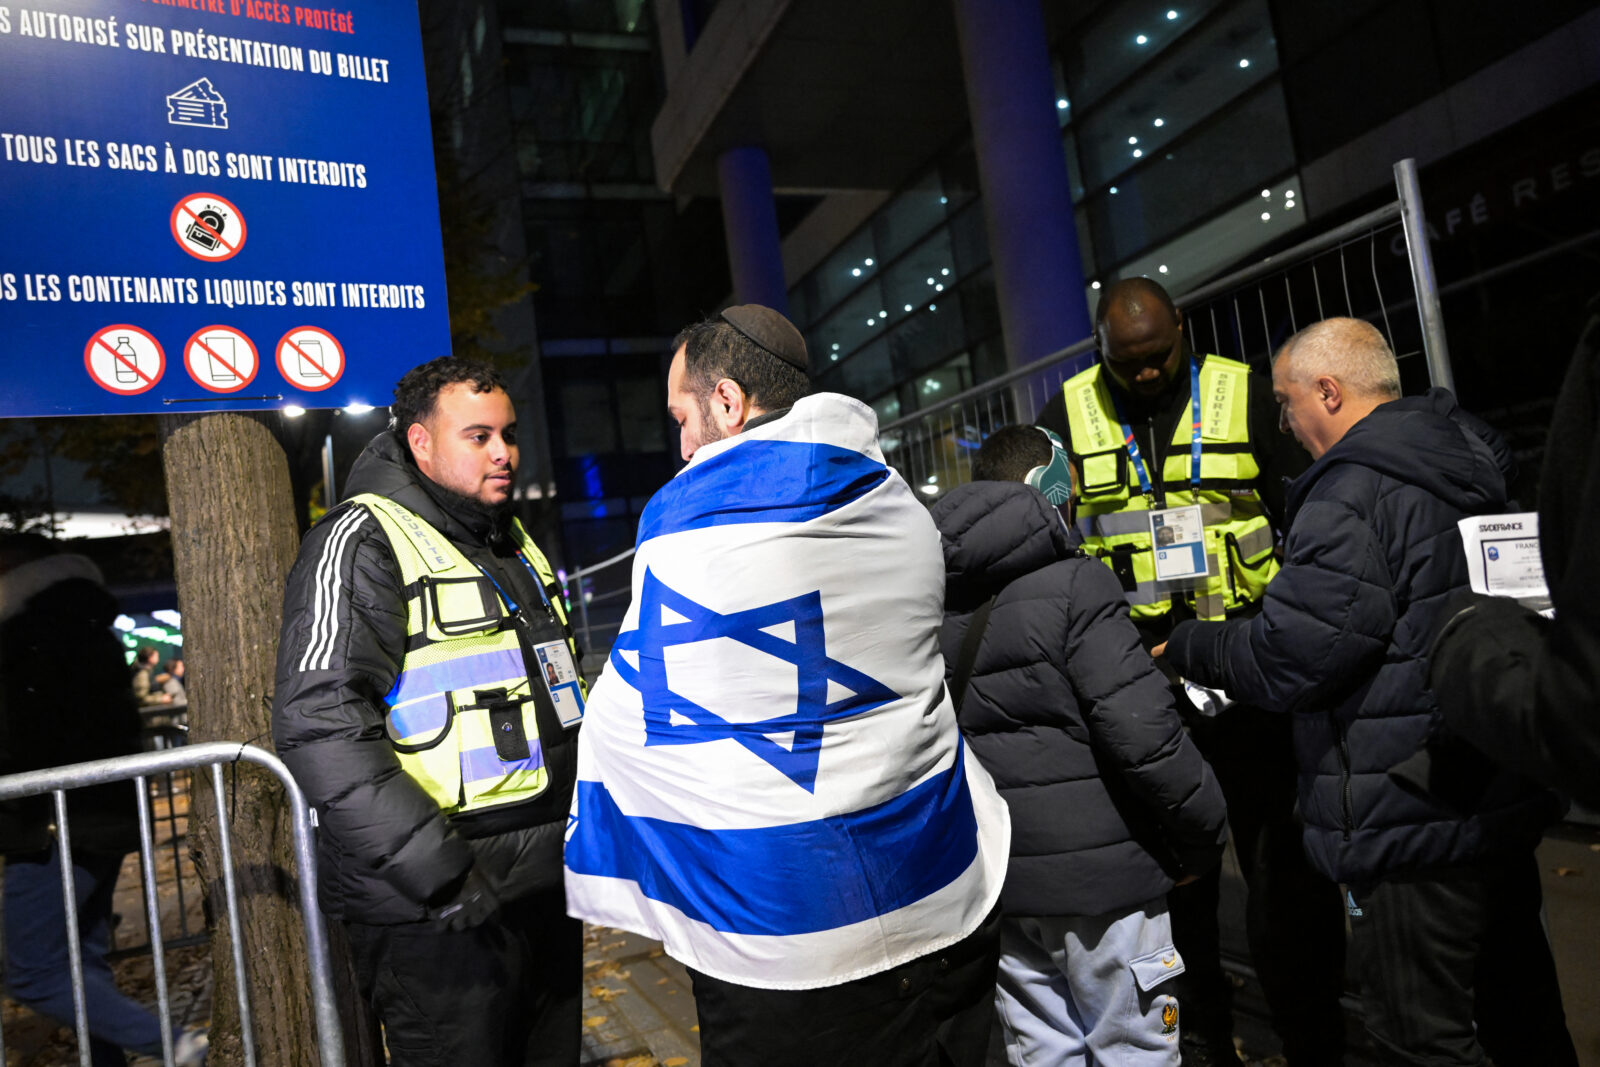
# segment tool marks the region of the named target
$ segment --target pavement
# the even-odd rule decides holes
[[[683,965],[665,955],[658,943],[634,934],[600,927],[585,927],[583,1067],[698,1067],[701,1058],[692,987]]]

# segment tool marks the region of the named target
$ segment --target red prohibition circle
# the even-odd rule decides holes
[[[114,395],[127,396],[139,395],[154,387],[163,377],[165,369],[165,356],[163,348],[152,334],[131,324],[112,324],[95,331],[85,346],[84,355],[85,370],[94,382]],[[95,375],[92,357],[97,345],[103,343],[103,339],[115,331],[126,331],[138,334],[150,342],[155,348],[158,360],[158,367],[153,377],[149,377],[143,386],[124,390],[108,385]]]
[[[195,193],[183,196],[174,207],[169,220],[169,228],[179,247],[192,256],[204,262],[223,262],[238,254],[247,239],[248,231],[245,217],[238,207],[226,198],[211,193]],[[210,256],[201,254],[190,247],[179,233],[179,217],[189,214],[186,210],[186,204],[198,199],[213,200],[224,205],[233,212],[239,226],[239,236],[236,244],[224,255]],[[216,235],[218,240],[222,240],[220,235]]]
[[[280,373],[292,387],[309,392],[319,392],[332,387],[342,376],[346,361],[344,351],[339,341],[330,333],[322,328],[307,325],[303,325],[286,331],[275,347],[275,360]],[[329,376],[324,372],[324,376],[328,379],[325,384],[313,386],[301,384],[289,375],[284,365],[284,347],[289,344],[294,334],[306,330],[312,331],[325,338],[333,345],[339,356],[339,368],[337,373]]]
[[[218,393],[231,393],[244,389],[254,380],[260,368],[259,352],[253,341],[239,329],[221,324],[213,324],[195,331],[185,344],[183,351],[184,365],[190,376],[201,388]],[[203,334],[217,330],[224,330],[242,339],[249,348],[252,358],[252,368],[249,374],[241,377],[237,384],[222,386],[209,384],[196,373],[189,362],[189,350],[199,341]],[[237,375],[236,369],[229,367]]]

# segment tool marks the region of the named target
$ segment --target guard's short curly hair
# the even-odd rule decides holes
[[[750,404],[768,412],[790,407],[809,392],[810,382],[806,373],[764,350],[727,322],[714,317],[685,328],[673,339],[672,352],[685,348],[685,381],[691,392],[701,399],[702,411],[709,411],[709,397],[719,379],[728,378],[739,384]]]
[[[496,390],[507,391],[500,373],[490,364],[475,359],[444,356],[420,365],[407,372],[396,385],[391,411],[390,429],[402,444],[406,445],[406,434],[412,423],[427,422],[434,413],[440,391],[451,384],[468,383],[476,394]]]

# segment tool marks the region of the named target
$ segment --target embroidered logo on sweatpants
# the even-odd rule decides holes
[[[1162,1035],[1171,1035],[1176,1033],[1178,1026],[1178,1005],[1176,999],[1169,999],[1162,1008],[1161,1019],[1163,1026]]]

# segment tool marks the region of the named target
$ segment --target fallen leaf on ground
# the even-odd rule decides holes
[[[1553,868],[1553,873],[1560,877],[1581,876],[1583,872],[1581,868],[1560,866]]]
[[[597,1028],[606,1021],[607,1017],[602,1015],[588,1017],[583,1020],[586,1027],[593,1028]]]

